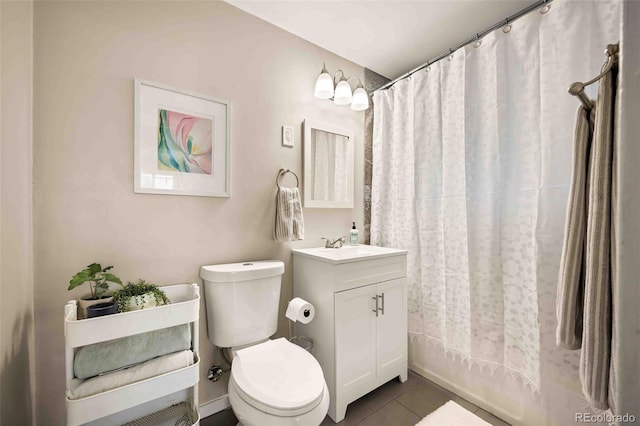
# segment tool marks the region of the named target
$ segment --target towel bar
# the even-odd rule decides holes
[[[600,74],[594,78],[585,83],[579,82],[575,82],[569,87],[568,92],[572,95],[577,96],[583,104],[586,109],[589,110],[593,108],[595,104],[584,92],[584,88],[600,80],[605,74],[609,72],[614,65],[618,61],[619,47],[619,43],[614,44],[609,44],[604,52],[607,58]]]

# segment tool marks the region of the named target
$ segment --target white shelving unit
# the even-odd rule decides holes
[[[198,402],[199,358],[199,324],[200,290],[197,284],[179,284],[161,287],[172,303],[164,306],[82,320],[78,320],[76,300],[66,303],[64,317],[65,327],[66,388],[67,426],[87,424],[120,424],[135,420],[172,405],[181,402],[188,402],[195,413],[196,419],[195,425],[199,425]],[[194,363],[190,366],[81,399],[69,399],[70,384],[74,376],[73,366],[76,349],[83,346],[175,326],[181,324],[190,324]]]

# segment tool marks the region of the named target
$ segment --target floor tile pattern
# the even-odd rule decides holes
[[[403,384],[396,379],[389,382],[359,399],[348,406],[346,418],[338,425],[345,426],[413,426],[428,414],[432,412],[450,400],[452,400],[494,426],[509,426],[509,424],[471,403],[428,380],[410,371],[407,382]],[[206,418],[200,422],[201,426],[235,426],[237,421],[232,411],[228,409]],[[327,416],[321,426],[336,425],[333,421]]]

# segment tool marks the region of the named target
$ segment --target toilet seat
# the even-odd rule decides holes
[[[236,354],[233,360],[231,378],[235,383],[239,396],[249,404],[262,411],[278,416],[295,416],[308,412],[317,406],[322,401],[325,384],[321,367],[312,355],[300,347],[291,343],[284,338],[280,338],[240,350]]]

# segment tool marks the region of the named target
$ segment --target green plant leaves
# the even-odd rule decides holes
[[[121,285],[122,287],[123,285],[123,284],[120,278],[114,275],[109,273],[105,273],[104,276],[105,281],[110,282],[116,283]],[[109,270],[111,268],[113,267],[109,267]],[[108,269],[105,269],[105,271],[108,270]]]
[[[85,271],[89,271],[89,274],[93,275],[98,273],[101,272],[101,265],[97,263],[91,263],[93,264],[89,265]]]
[[[85,269],[75,274],[70,281],[69,284],[68,290],[71,290],[88,281],[92,283],[91,290],[91,295],[93,299],[98,299],[105,292],[109,289],[108,282],[116,283],[123,286],[121,279],[113,274],[106,272],[113,268],[113,266],[108,266],[103,269],[99,263],[92,263]]]
[[[154,284],[150,284],[140,278],[137,283],[130,282],[120,290],[114,293],[113,297],[113,301],[117,304],[119,312],[125,312],[130,310],[130,299],[133,298],[135,303],[139,306],[142,304],[142,300],[141,296],[147,293],[152,293],[158,306],[163,305],[170,304],[170,301],[164,292]]]
[[[90,269],[85,269],[75,274],[70,281],[69,284],[68,290],[71,290],[87,281],[89,281],[93,278],[93,274]]]

